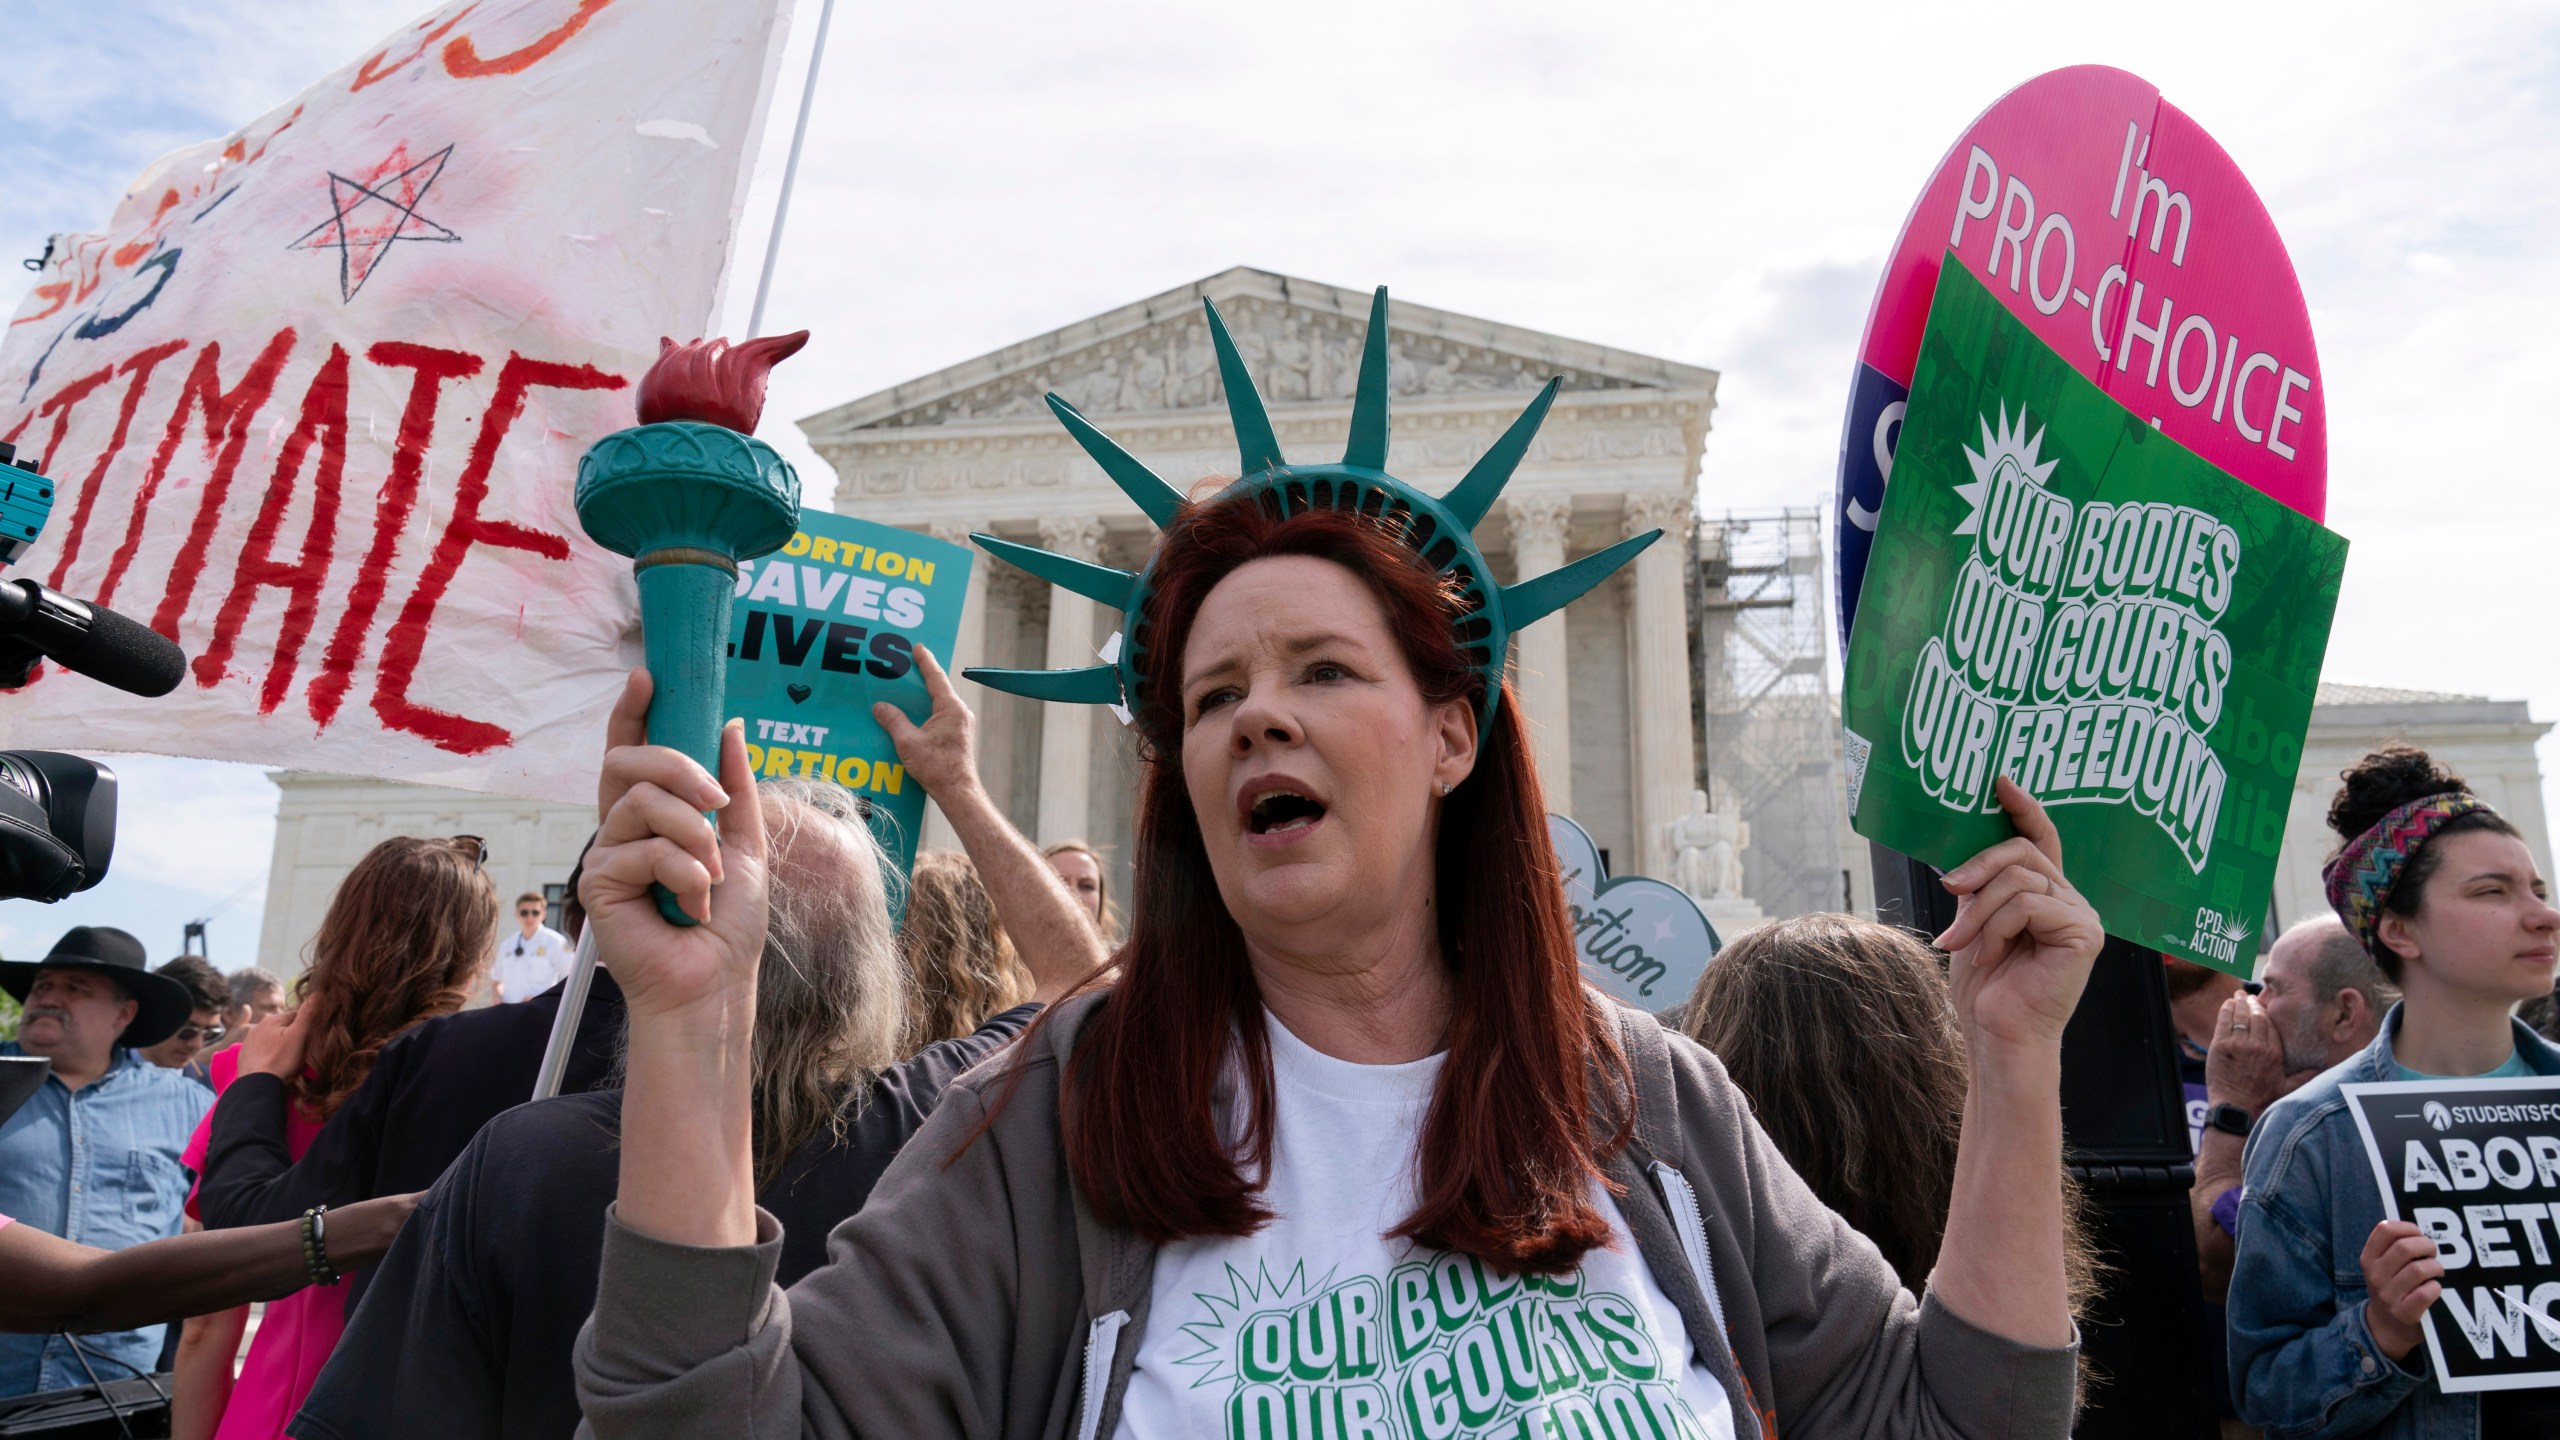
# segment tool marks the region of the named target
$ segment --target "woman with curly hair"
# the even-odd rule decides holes
[[[900,1053],[910,1055],[930,1045],[971,1035],[988,1018],[1032,999],[1037,986],[1001,925],[993,899],[969,856],[958,852],[928,852],[917,856],[910,878],[900,939],[907,963],[910,982]]]
[[[2419,1349],[2421,1315],[2444,1294],[2445,1250],[2471,1251],[2459,1228],[2438,1232],[2385,1218],[2358,1128],[2340,1089],[2350,1082],[2560,1075],[2560,1050],[2511,1015],[2517,1004],[2551,992],[2560,920],[2532,854],[2514,826],[2423,750],[2392,745],[2348,767],[2328,817],[2343,846],[2324,870],[2328,900],[2401,994],[2369,1048],[2273,1104],[2250,1128],[2228,1308],[2230,1368],[2240,1418],[2290,1440],[2353,1435],[2497,1439],[2560,1434],[2560,1390],[2445,1394]]]
[[[446,839],[395,837],[374,845],[342,882],[320,927],[291,1012],[254,1028],[242,1043],[213,1056],[211,1074],[218,1093],[243,1074],[270,1074],[284,1082],[288,1146],[298,1160],[341,1104],[361,1085],[384,1045],[419,1022],[461,1009],[493,957],[500,908],[497,891],[482,865],[486,846],[477,836]],[[232,1366],[248,1314],[244,1308],[188,1320],[177,1363],[172,1433],[183,1440],[274,1440],[282,1435],[344,1331],[346,1290],[320,1284],[270,1304],[234,1384]],[[183,1158],[203,1178],[214,1118],[208,1113]]]

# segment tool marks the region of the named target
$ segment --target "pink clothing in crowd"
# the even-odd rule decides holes
[[[345,1329],[345,1288],[340,1286],[311,1286],[281,1299],[268,1302],[215,1435],[215,1440],[281,1440]],[[324,1127],[290,1102],[287,1106],[287,1136],[291,1157],[299,1161]],[[208,1067],[217,1095],[228,1088],[238,1073],[239,1049],[232,1046],[213,1055]],[[182,1156],[182,1163],[200,1176],[208,1149],[213,1113],[208,1111]],[[186,1205],[190,1217],[198,1213],[193,1190]]]

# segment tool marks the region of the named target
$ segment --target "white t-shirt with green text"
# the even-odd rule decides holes
[[[1158,1254],[1149,1318],[1115,1433],[1124,1440],[1219,1436],[1245,1440],[1733,1440],[1732,1408],[1716,1379],[1698,1363],[1677,1309],[1651,1277],[1612,1198],[1594,1181],[1593,1196],[1611,1218],[1614,1240],[1565,1277],[1501,1276],[1471,1259],[1382,1238],[1414,1208],[1417,1140],[1442,1057],[1389,1066],[1356,1065],[1316,1052],[1270,1018],[1276,1113],[1267,1204],[1278,1217],[1254,1236],[1176,1242]]]

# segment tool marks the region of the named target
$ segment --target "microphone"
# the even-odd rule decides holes
[[[0,581],[0,689],[24,686],[37,658],[51,658],[69,669],[125,691],[149,697],[165,696],[177,687],[184,675],[187,657],[175,642],[109,608],[56,593],[31,580]]]

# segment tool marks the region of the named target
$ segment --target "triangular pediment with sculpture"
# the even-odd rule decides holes
[[[1359,372],[1366,295],[1241,268],[858,400],[803,422],[810,432],[1015,421],[1046,423],[1045,396],[1053,392],[1086,414],[1221,410],[1226,400],[1197,296],[1218,304],[1254,381],[1273,405],[1350,403]],[[1564,391],[1712,389],[1714,372],[1419,307],[1399,305],[1391,377],[1396,400],[1535,392],[1551,377],[1562,376]]]

